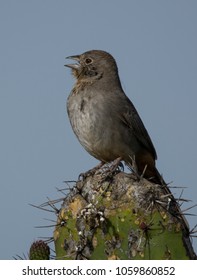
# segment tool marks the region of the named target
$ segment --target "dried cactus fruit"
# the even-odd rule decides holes
[[[29,259],[32,260],[49,260],[50,256],[50,249],[48,245],[42,240],[38,240],[38,241],[33,242],[30,248],[29,255]]]

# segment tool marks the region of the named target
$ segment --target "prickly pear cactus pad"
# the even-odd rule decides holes
[[[54,231],[54,237],[56,256],[57,259],[82,259],[105,260],[118,259],[122,260],[131,259],[156,259],[160,260],[164,259],[193,259],[196,257],[190,242],[189,229],[186,221],[181,212],[178,204],[167,187],[154,184],[142,178],[138,178],[133,174],[128,174],[119,171],[107,172],[99,169],[96,173],[76,182],[76,184],[64,200],[58,215],[57,225]]]

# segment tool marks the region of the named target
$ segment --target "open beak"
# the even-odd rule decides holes
[[[72,63],[74,64],[69,64],[63,65],[72,69],[77,69],[75,70],[79,69],[80,65],[79,63]],[[80,61],[80,55],[73,55],[75,56],[70,56],[66,57],[66,59],[70,59],[74,60],[78,62]]]

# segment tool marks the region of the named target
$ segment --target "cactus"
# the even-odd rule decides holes
[[[167,186],[160,186],[138,177],[133,174],[127,174],[119,171],[109,172],[100,170],[93,175],[88,176],[83,180],[79,180],[64,200],[60,210],[59,209],[57,224],[54,231],[54,239],[56,255],[56,259],[86,259],[101,260],[118,259],[122,260],[131,259],[155,259],[159,260],[174,259],[197,259],[191,244],[190,235],[187,223],[181,212],[180,208]]]

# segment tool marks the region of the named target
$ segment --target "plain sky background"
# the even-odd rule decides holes
[[[38,229],[34,227],[53,224],[45,218],[56,221],[55,215],[33,208],[29,204],[38,205],[50,199],[60,198],[61,194],[55,188],[65,188],[64,180],[76,180],[79,174],[95,166],[98,162],[82,148],[71,130],[65,107],[66,100],[74,82],[69,69],[64,67],[66,56],[78,54],[91,49],[100,49],[108,51],[116,58],[123,87],[126,93],[135,105],[152,139],[158,154],[157,166],[167,182],[173,181],[172,186],[185,186],[183,197],[192,201],[181,206],[185,209],[197,203],[196,171],[197,141],[197,1],[193,0],[151,0],[147,1],[137,0],[111,1],[107,0],[69,0],[36,0],[32,1],[24,0],[0,0],[0,151],[0,259],[12,259],[13,256],[27,254],[30,244],[39,237],[50,237],[53,233],[53,228]],[[196,216],[187,216],[192,229],[196,223]],[[180,197],[181,189],[172,189],[176,197]],[[193,240],[195,251],[197,251],[197,241]],[[197,209],[193,208],[190,213],[197,214]]]

